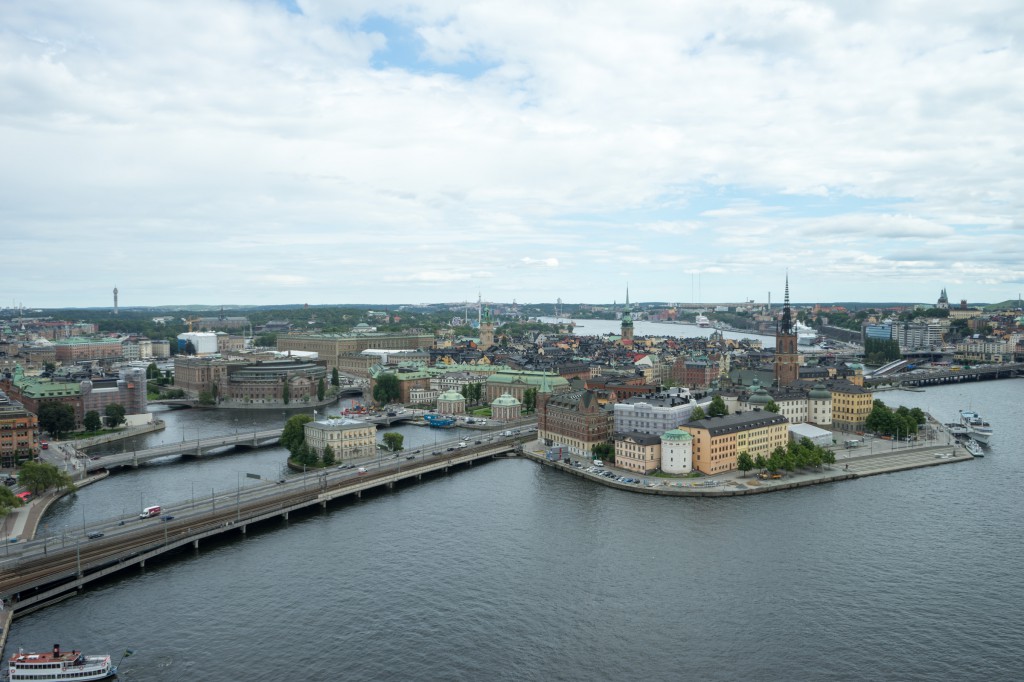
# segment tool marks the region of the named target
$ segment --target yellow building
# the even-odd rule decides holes
[[[848,381],[840,380],[827,383],[827,389],[832,393],[832,428],[843,431],[864,431],[865,423],[873,408],[873,394],[870,388],[860,386]]]
[[[758,455],[769,456],[775,447],[787,447],[789,421],[784,417],[767,411],[753,411],[703,419],[684,424],[678,428],[692,435],[693,468],[705,474],[715,474],[737,469],[737,456],[745,450],[754,458]]]
[[[617,437],[615,441],[615,467],[643,474],[652,473],[661,467],[661,436],[641,433],[628,433]]]
[[[341,418],[308,422],[304,426],[305,441],[321,458],[326,447],[330,445],[336,461],[373,457],[376,452],[376,425],[355,419]]]

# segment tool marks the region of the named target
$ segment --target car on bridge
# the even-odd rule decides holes
[[[105,534],[101,531],[91,531],[86,534],[87,539],[95,539],[102,538]]]

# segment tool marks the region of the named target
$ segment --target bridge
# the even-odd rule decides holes
[[[418,481],[427,475],[442,475],[455,468],[470,466],[479,461],[512,455],[533,435],[523,434],[436,455],[427,454],[410,461],[401,458],[384,461],[377,470],[364,474],[351,470],[324,470],[309,476],[295,477],[283,484],[266,484],[212,498],[197,505],[195,501],[164,507],[165,519],[134,519],[128,522],[113,520],[102,526],[104,532],[92,540],[47,538],[14,547],[7,548],[7,558],[0,557],[0,594],[8,599],[17,616],[26,614],[72,595],[88,584],[134,566],[144,567],[147,561],[183,547],[198,549],[202,540],[231,533],[245,535],[250,525],[286,521],[292,512],[319,507],[326,509],[332,501],[344,498],[360,498],[364,492],[387,491],[404,482]]]
[[[895,387],[902,386],[912,386],[917,387],[971,381],[978,381],[1016,377],[1024,375],[1024,363],[1011,363],[1013,364],[994,365],[957,369],[947,368],[930,371],[917,371],[913,373],[901,373],[882,376],[873,375],[864,378],[864,385],[872,387],[887,385]]]

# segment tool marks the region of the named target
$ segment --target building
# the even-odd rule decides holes
[[[83,361],[95,361],[121,359],[123,351],[121,340],[117,338],[95,338],[74,337],[54,342],[54,354],[55,360],[64,364],[71,364]]]
[[[304,426],[305,442],[322,458],[325,448],[330,447],[336,461],[340,461],[374,457],[376,453],[376,425],[366,422],[348,418],[336,418],[307,422]]]
[[[762,411],[755,411],[709,418],[691,422],[679,428],[693,436],[693,468],[709,475],[735,470],[738,455],[745,450],[753,457],[760,455],[768,457],[776,447],[786,448],[788,441],[788,421],[780,415]]]
[[[625,307],[622,314],[620,332],[621,337],[620,342],[624,345],[632,345],[634,336],[634,327],[629,300],[629,292],[627,286]]]
[[[836,380],[826,384],[832,398],[832,428],[843,431],[860,432],[864,430],[867,419],[873,408],[873,392],[869,389],[845,380]]]
[[[660,436],[643,433],[628,433],[617,435],[615,439],[615,467],[643,474],[652,473],[660,468],[662,454],[661,447],[662,441]]]
[[[612,406],[615,433],[643,433],[653,435],[660,435],[689,421],[694,408],[700,404],[705,413],[710,403],[710,396],[699,403],[688,390],[675,388],[664,393],[632,398],[616,403]]]
[[[798,380],[800,360],[798,350],[798,335],[795,329],[789,299],[788,273],[786,279],[784,306],[781,318],[776,329],[775,362],[774,378],[776,386],[786,386]]]
[[[483,312],[483,316],[480,323],[479,334],[479,347],[485,350],[494,346],[494,325],[490,308],[485,308]]]
[[[444,415],[464,415],[466,412],[466,399],[460,392],[453,390],[449,390],[439,395],[437,399],[437,413]]]
[[[91,378],[79,382],[83,415],[95,410],[102,417],[105,413],[107,406],[114,404],[121,405],[125,410],[125,419],[128,427],[152,422],[152,414],[147,411],[147,384],[144,370],[140,368],[122,368],[116,377]]]
[[[248,406],[279,406],[299,404],[316,404],[320,381],[327,383],[329,377],[324,363],[300,358],[286,358],[251,362],[242,360],[227,360],[217,357],[175,356],[175,386],[195,397],[206,391],[221,405]]]
[[[673,429],[661,435],[661,468],[664,473],[680,475],[692,472],[693,442],[693,436],[685,431],[678,429]]]
[[[7,469],[13,469],[26,460],[36,455],[39,450],[39,445],[36,435],[39,430],[38,420],[36,415],[29,411],[19,402],[8,397],[4,392],[0,391],[0,468]]]
[[[569,382],[563,377],[548,372],[520,370],[501,370],[488,377],[485,384],[484,400],[489,403],[506,393],[511,395],[522,403],[526,391],[532,388],[539,390],[542,384],[546,383],[551,392],[558,393],[569,391]]]
[[[611,442],[613,420],[611,411],[600,406],[596,393],[588,390],[552,393],[546,382],[537,393],[537,429],[538,439],[548,446],[557,445],[568,447],[570,452],[576,455],[589,456],[594,445]]]
[[[377,359],[370,360],[360,355],[363,350],[372,349],[414,350],[431,348],[435,342],[432,334],[396,334],[368,333],[336,334],[296,334],[278,335],[277,340],[277,349],[283,351],[316,351],[320,359],[326,362],[328,369],[336,368],[341,372],[367,377],[370,367],[377,363]]]
[[[213,355],[219,353],[217,334],[213,332],[187,332],[177,335],[178,347],[178,352],[182,354],[191,354],[203,356],[208,355]],[[191,344],[192,353],[189,353],[189,344]]]
[[[490,403],[492,419],[500,421],[514,421],[520,419],[522,406],[520,401],[510,394],[506,393],[500,396]]]

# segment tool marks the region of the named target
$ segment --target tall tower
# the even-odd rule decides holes
[[[627,284],[626,301],[621,320],[621,342],[625,345],[631,345],[633,341],[633,323],[629,301],[629,292]]]
[[[794,329],[789,297],[788,272],[786,276],[785,294],[783,311],[776,332],[775,361],[774,373],[776,385],[781,387],[792,384],[799,379],[799,360],[797,335]]]
[[[113,312],[116,316],[118,313],[118,289],[115,284],[113,291],[113,298],[114,308]]]
[[[482,319],[479,326],[479,334],[480,348],[486,350],[494,345],[494,326],[490,307],[483,310]]]

